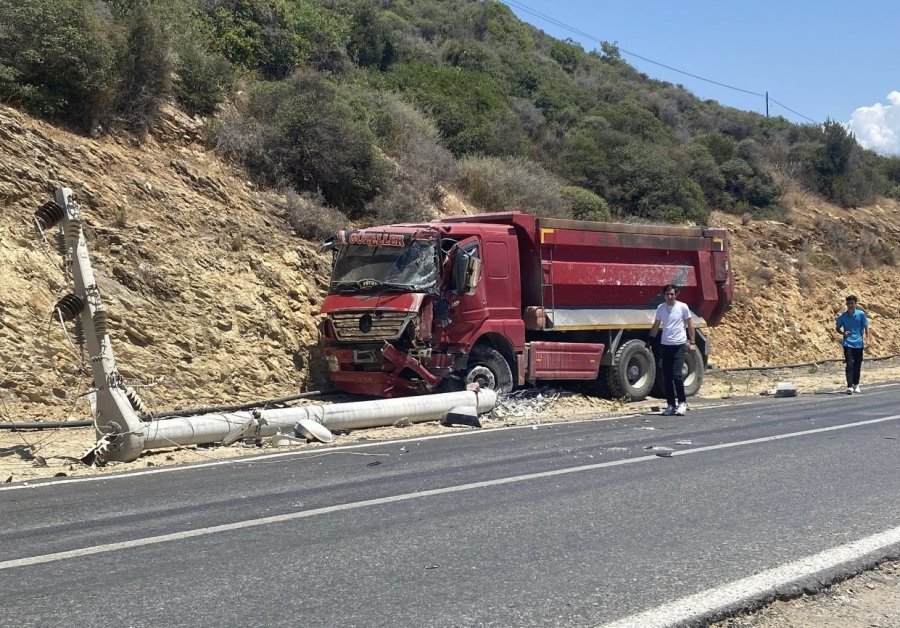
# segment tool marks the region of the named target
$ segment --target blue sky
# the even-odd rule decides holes
[[[900,154],[900,63],[894,48],[900,26],[900,2],[858,0],[854,3],[831,0],[756,0],[752,2],[700,0],[645,0],[641,1],[575,0],[502,0],[522,19],[556,38],[574,40],[588,50],[599,48],[599,39],[617,43],[626,62],[653,78],[681,85],[702,99],[714,99],[724,105],[765,114],[765,98],[710,83],[658,65],[662,64],[698,76],[757,94],[769,93],[769,112],[799,123],[824,122],[826,117],[843,123],[854,132],[862,145],[884,154]]]

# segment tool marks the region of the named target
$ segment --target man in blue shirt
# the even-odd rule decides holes
[[[846,369],[847,394],[860,393],[859,381],[864,348],[869,339],[868,323],[866,315],[862,310],[857,308],[857,296],[849,295],[846,299],[847,310],[837,318],[835,327],[838,332],[842,332],[843,336],[842,344],[844,352]]]

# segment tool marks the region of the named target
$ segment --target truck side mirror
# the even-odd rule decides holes
[[[451,291],[457,294],[466,294],[470,295],[474,294],[480,281],[481,274],[482,262],[479,258],[475,257],[473,253],[458,249],[453,260],[453,268],[451,286]]]
[[[459,295],[467,292],[466,280],[468,273],[468,262],[471,256],[463,250],[457,247],[454,255],[452,263],[451,281],[449,287],[451,292]]]
[[[331,236],[322,242],[318,249],[318,253],[322,253],[333,250],[336,246],[336,236]]]
[[[465,282],[466,293],[470,295],[475,294],[478,285],[481,277],[482,261],[476,257],[472,256],[468,258]]]

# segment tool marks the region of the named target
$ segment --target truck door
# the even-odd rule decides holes
[[[477,237],[469,237],[459,242],[451,254],[451,276],[447,286],[446,298],[450,301],[450,315],[452,322],[445,330],[447,340],[455,344],[465,344],[468,335],[479,327],[488,316],[485,282],[479,277],[469,279],[476,279],[474,289],[469,289],[466,284],[466,276],[464,258],[477,260],[480,264],[481,256],[481,245]]]

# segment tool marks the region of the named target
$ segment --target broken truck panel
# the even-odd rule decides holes
[[[724,229],[589,222],[540,218],[519,212],[451,217],[425,224],[385,225],[339,235],[331,291],[323,303],[322,345],[334,384],[349,392],[386,396],[415,394],[462,383],[471,369],[489,369],[502,392],[514,385],[543,380],[603,378],[614,393],[634,399],[647,395],[655,379],[655,361],[638,340],[646,340],[656,306],[662,302],[661,287],[669,282],[680,286],[679,299],[690,305],[696,327],[718,324],[732,301],[733,281]],[[709,348],[704,336],[698,333],[699,355],[691,363],[703,369]]]

